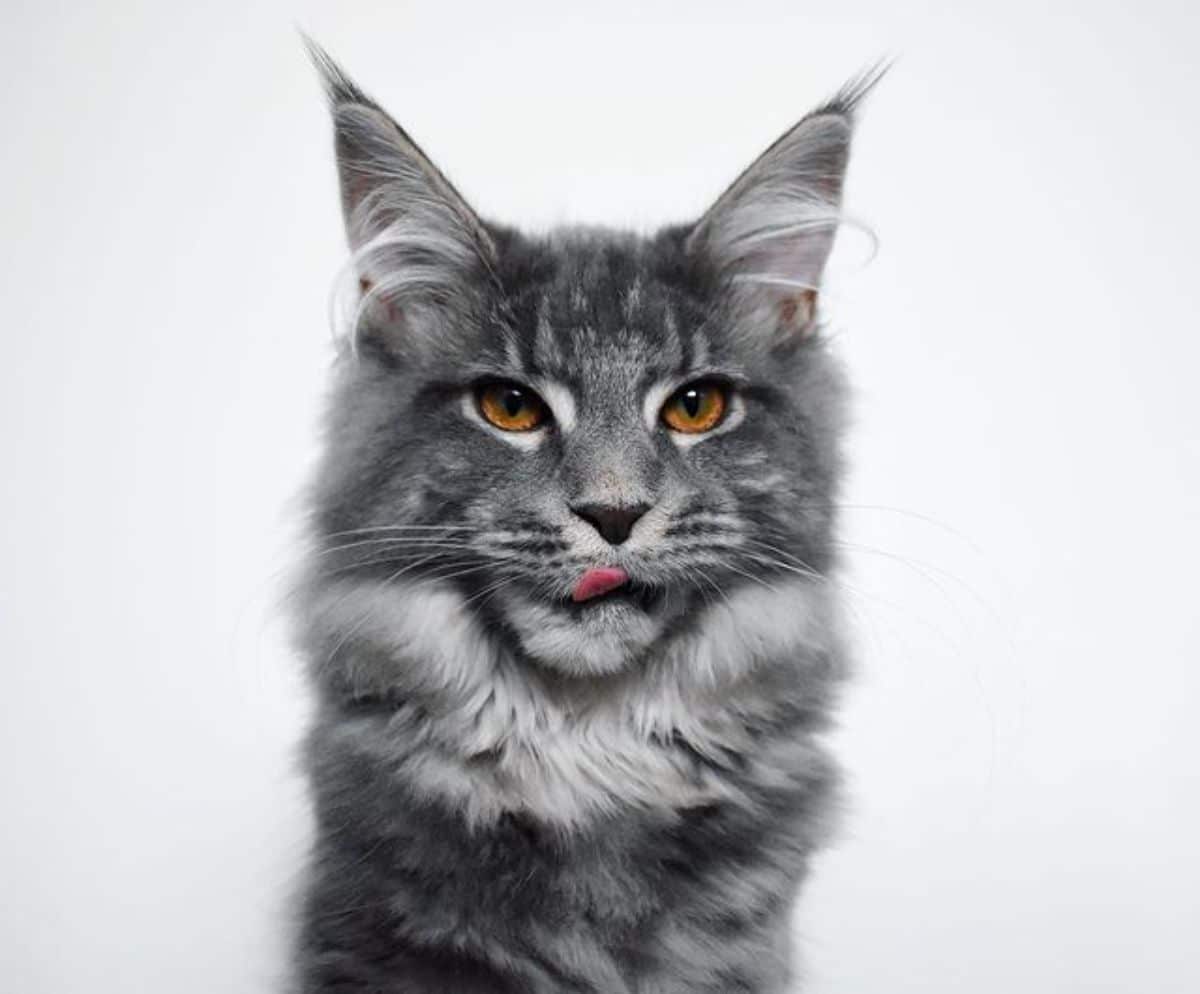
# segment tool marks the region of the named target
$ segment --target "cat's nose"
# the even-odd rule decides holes
[[[649,504],[640,503],[632,505],[617,506],[594,504],[582,504],[573,506],[571,510],[578,516],[593,526],[605,541],[612,545],[620,545],[627,540],[635,523],[651,508]]]

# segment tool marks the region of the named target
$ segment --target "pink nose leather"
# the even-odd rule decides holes
[[[605,594],[622,586],[629,580],[629,576],[625,570],[618,567],[595,567],[587,570],[580,578],[572,592],[572,598],[577,604]]]

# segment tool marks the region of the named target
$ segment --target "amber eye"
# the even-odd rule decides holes
[[[478,409],[486,421],[502,430],[516,432],[530,431],[539,426],[546,420],[548,414],[546,404],[531,390],[511,382],[493,382],[480,385],[476,390]]]
[[[674,431],[691,434],[703,433],[712,430],[721,422],[726,412],[728,401],[727,390],[722,384],[712,381],[696,381],[682,387],[669,398],[662,409],[661,417],[665,424]]]

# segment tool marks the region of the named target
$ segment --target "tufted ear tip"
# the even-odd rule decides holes
[[[887,56],[876,60],[847,81],[835,94],[808,114],[808,118],[830,115],[840,117],[852,124],[864,102],[891,70],[896,61],[896,56]]]
[[[302,29],[298,29],[302,42],[313,65],[317,71],[332,111],[344,104],[356,104],[375,106],[374,102],[361,90],[327,51]]]

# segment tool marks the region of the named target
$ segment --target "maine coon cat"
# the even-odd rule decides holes
[[[316,49],[332,108],[341,194],[350,247],[351,328],[335,366],[323,460],[312,495],[312,546],[295,621],[318,704],[306,751],[317,832],[300,914],[292,990],[384,994],[766,994],[788,990],[793,974],[789,913],[812,854],[826,836],[836,772],[819,742],[845,668],[831,583],[844,379],[820,332],[816,298],[837,225],[855,109],[873,79],[864,76],[805,117],[741,174],[700,219],[644,237],[592,228],[530,235],[480,217],[399,125]]]

